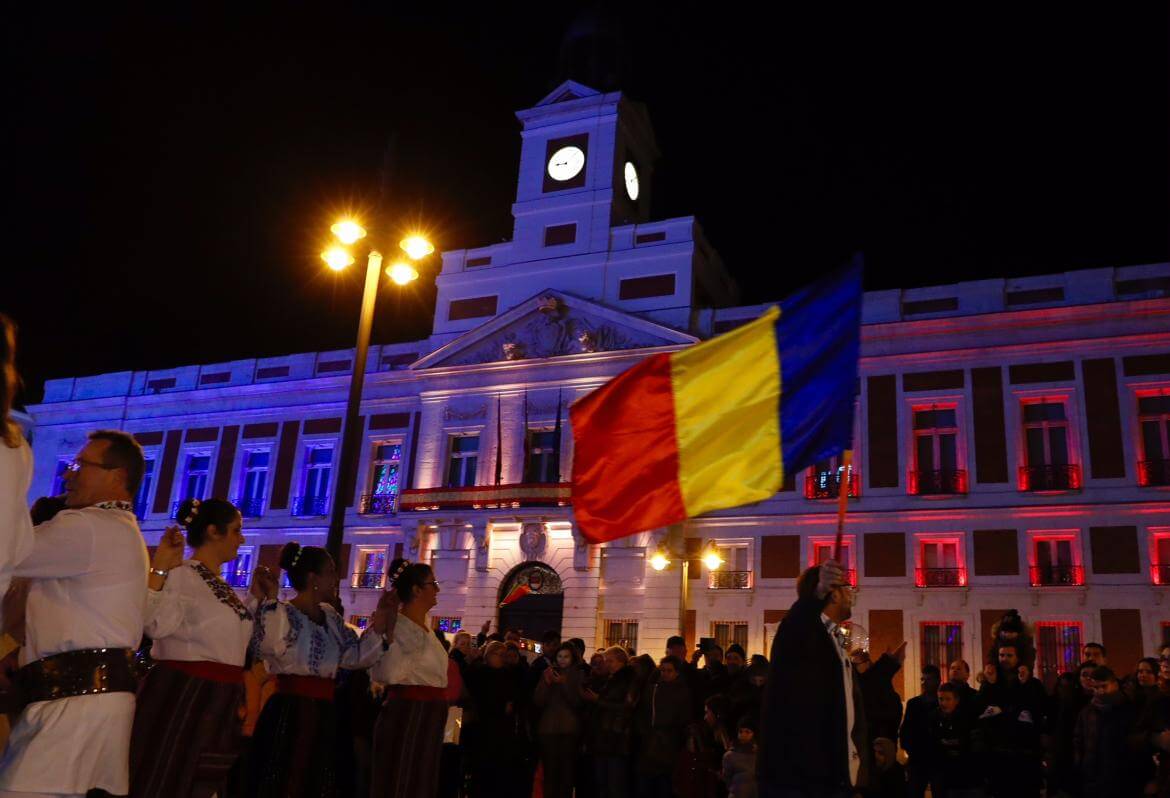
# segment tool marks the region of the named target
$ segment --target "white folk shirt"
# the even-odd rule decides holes
[[[130,502],[106,502],[86,508],[63,511],[37,528],[32,552],[17,568],[14,576],[32,579],[26,610],[27,629],[21,664],[66,651],[97,648],[136,649],[141,641],[144,622],[148,557]],[[118,692],[32,703],[25,708],[11,734],[8,748],[0,765],[0,790],[80,795],[95,787],[120,796],[129,790],[129,744],[135,706],[134,694]]]
[[[448,654],[432,631],[420,625],[399,613],[393,635],[393,642],[370,672],[371,679],[389,685],[414,685],[441,688],[447,688]]]
[[[237,666],[243,666],[254,627],[252,613],[219,575],[197,560],[189,560],[170,571],[163,588],[158,591],[148,590],[145,632],[153,640],[152,655],[155,660],[207,661]]]
[[[339,614],[329,604],[319,604],[325,615],[324,624],[317,624],[288,602],[269,600],[259,606],[252,645],[262,658],[269,673],[333,678],[339,669],[358,670],[370,667],[382,653],[383,636],[369,629],[359,638],[354,629],[346,625]]]
[[[856,785],[860,767],[860,756],[853,737],[853,729],[855,721],[855,711],[853,693],[853,680],[854,676],[852,663],[837,634],[838,625],[822,613],[821,618],[826,630],[829,635],[834,648],[842,662],[842,668],[846,715],[846,729],[848,748],[850,785]]]
[[[12,449],[0,441],[0,598],[6,592],[9,586],[14,568],[30,553],[33,545],[33,529],[30,518],[27,495],[32,476],[33,459],[29,446],[22,440],[19,446]],[[0,614],[0,624],[4,620]]]

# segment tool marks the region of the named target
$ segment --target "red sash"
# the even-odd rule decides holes
[[[332,679],[300,675],[278,674],[276,678],[276,689],[278,693],[292,694],[312,699],[333,701],[336,682]]]
[[[243,684],[243,667],[208,661],[157,660],[157,664],[164,667],[179,671],[193,677],[228,684]]]

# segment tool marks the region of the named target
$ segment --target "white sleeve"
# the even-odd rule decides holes
[[[294,635],[288,620],[287,609],[285,603],[275,600],[267,600],[261,604],[256,615],[252,645],[254,652],[265,658],[278,658],[282,656],[293,641]]]
[[[342,637],[342,652],[339,667],[349,670],[362,670],[370,667],[378,661],[383,652],[383,636],[368,627],[359,638],[352,628],[339,621]]]
[[[401,684],[414,673],[413,663],[423,653],[422,649],[418,646],[417,639],[413,634],[396,635],[388,650],[377,660],[376,667],[371,673],[371,678],[386,684]]]
[[[183,582],[190,569],[184,566],[180,566],[171,570],[162,589],[158,591],[147,589],[147,598],[144,630],[146,635],[156,640],[171,636],[183,623],[187,603],[183,591]]]
[[[0,521],[9,538],[0,548],[0,572],[20,563],[31,552],[33,545],[33,530],[28,504],[28,492],[32,475],[32,457],[23,441],[20,448],[0,460],[0,478],[3,482],[0,497],[0,509],[4,516]]]
[[[95,535],[91,522],[81,511],[61,511],[54,519],[38,526],[34,534],[32,552],[16,567],[15,576],[31,578],[61,578],[85,574],[91,567]]]

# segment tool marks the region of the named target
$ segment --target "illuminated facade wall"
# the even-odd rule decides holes
[[[572,479],[567,405],[649,354],[677,350],[757,316],[764,306],[708,307],[733,301],[735,288],[692,218],[650,222],[620,180],[626,161],[640,161],[641,191],[648,191],[653,142],[643,110],[621,98],[567,83],[535,108],[518,114],[524,126],[514,240],[507,245],[444,253],[433,336],[425,341],[372,347],[362,408],[363,443],[353,495],[337,496],[337,452],[352,350],[50,381],[36,417],[34,496],[56,491],[60,462],[73,456],[91,429],[115,426],[135,432],[150,457],[150,480],[139,501],[147,542],[157,542],[177,501],[191,492],[231,498],[246,511],[244,572],[261,563],[274,566],[283,542],[323,543],[331,502],[348,503],[343,602],[355,620],[372,611],[387,563],[397,552],[433,562],[442,590],[434,615],[473,629],[497,615],[502,583],[523,563],[545,563],[564,587],[563,634],[596,643],[636,638],[639,650],[657,654],[670,634],[746,641],[749,651],[764,651],[770,631],[793,600],[797,573],[822,555],[835,530],[836,490],[849,485],[848,564],[861,590],[857,619],[868,627],[876,649],[910,639],[907,673],[926,661],[956,656],[980,661],[991,622],[1013,606],[1038,627],[1044,667],[1058,668],[1074,641],[1104,640],[1121,670],[1161,641],[1170,612],[1163,600],[1170,576],[1170,267],[1161,264],[868,293],[865,298],[854,473],[845,476],[832,462],[791,477],[784,491],[766,502],[596,547],[581,540],[558,482]],[[584,177],[569,188],[543,179],[549,148],[586,137]],[[571,224],[588,233],[570,252],[538,231]],[[559,465],[550,460],[559,397],[563,419]],[[726,563],[712,574],[698,558],[713,543]],[[672,565],[657,572],[646,561],[657,548],[669,553]]]

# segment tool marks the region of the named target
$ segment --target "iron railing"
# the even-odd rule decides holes
[[[842,479],[839,470],[817,472],[807,475],[805,485],[805,499],[829,499],[838,497]],[[851,471],[848,477],[848,497],[858,497],[858,475],[855,471]]]
[[[908,479],[909,493],[913,495],[962,495],[967,493],[967,470],[955,469],[945,469],[943,470],[910,470]]]
[[[372,515],[393,514],[397,512],[398,494],[363,494],[359,504],[359,514],[368,514]]]
[[[1081,470],[1079,465],[1050,465],[1022,466],[1019,470],[1019,486],[1021,491],[1048,491],[1079,490],[1081,486]]]
[[[258,518],[263,516],[265,507],[264,499],[261,497],[244,497],[237,500],[236,505],[243,517],[248,518]]]
[[[752,588],[752,571],[731,571],[715,570],[709,572],[709,589],[718,590],[743,590]]]
[[[916,587],[962,587],[967,585],[966,568],[918,568],[916,575]]]
[[[1138,479],[1139,485],[1144,487],[1155,486],[1170,486],[1170,460],[1147,460],[1138,462]]]
[[[1081,566],[1052,565],[1046,566],[1034,566],[1030,568],[1030,581],[1032,586],[1078,586],[1084,584],[1084,572]]]
[[[291,509],[291,515],[297,517],[323,516],[328,514],[329,504],[329,496],[301,496],[293,498]]]
[[[353,573],[351,581],[351,586],[356,589],[382,589],[385,582],[385,574],[382,572],[362,572]]]
[[[249,571],[245,570],[229,571],[223,578],[231,587],[238,588],[245,588],[249,586],[251,575]]]

